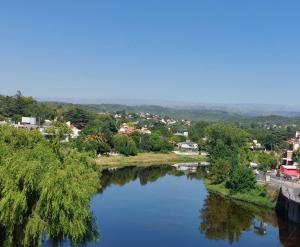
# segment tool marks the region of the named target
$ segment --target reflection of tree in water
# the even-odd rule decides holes
[[[208,239],[213,240],[227,240],[231,243],[238,241],[243,231],[250,229],[252,224],[252,221],[254,217],[252,213],[246,209],[236,204],[231,201],[219,196],[215,194],[209,194],[206,200],[203,208],[201,212],[201,217],[202,221],[200,226],[200,230]]]
[[[107,170],[103,170],[101,178],[101,183],[102,191],[106,188],[111,185],[117,185],[122,186],[134,180],[139,179],[141,185],[145,185],[149,183],[157,181],[158,179],[167,175],[181,176],[186,175],[182,171],[177,171],[172,167],[168,165],[159,165],[161,166],[139,167],[127,167],[121,168],[113,171]],[[201,179],[204,175],[204,170],[198,169],[196,173],[188,174],[186,176],[191,179]]]
[[[126,184],[139,178],[140,180],[141,185],[145,185],[149,182],[153,182],[157,180],[159,178],[166,175],[172,168],[173,167],[167,166],[153,166],[149,167],[126,167],[118,169],[113,171],[105,170],[102,173],[101,182],[102,190],[111,185],[117,185],[122,186]]]
[[[96,225],[95,217],[91,214],[88,221],[87,221],[85,225],[82,225],[82,229],[83,228],[87,229],[86,234],[81,237],[81,238],[76,240],[76,242],[72,242],[72,241],[66,238],[66,236],[59,235],[57,236],[52,236],[48,237],[45,233],[42,239],[42,246],[56,247],[57,246],[66,246],[65,244],[67,243],[67,246],[86,246],[89,243],[96,243],[99,239],[99,233],[98,229]],[[13,234],[13,246],[18,247],[24,246],[22,242],[22,241],[24,237],[23,227],[19,227],[17,231]],[[6,229],[1,225],[0,226],[0,246],[12,246],[6,244],[7,239],[6,238],[5,233]],[[34,247],[35,246],[40,246],[40,242],[38,240],[38,242],[33,239],[30,243],[30,246]]]
[[[83,228],[84,227],[88,229],[85,234],[78,242],[74,243],[68,239],[67,239],[63,236],[51,237],[47,239],[44,235],[42,246],[56,247],[63,246],[85,246],[89,243],[95,243],[100,240],[99,239],[99,232],[96,223],[95,217],[91,215],[90,219]]]

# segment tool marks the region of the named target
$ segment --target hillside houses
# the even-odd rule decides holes
[[[138,132],[142,134],[151,134],[151,132],[148,128],[144,127],[140,128],[142,129],[136,129],[135,127],[131,127],[127,125],[129,124],[123,123],[120,128],[119,127],[118,133],[121,134],[129,135],[135,132]]]
[[[293,153],[299,149],[300,139],[300,132],[298,131],[297,131],[294,138],[291,139],[289,143],[290,143],[291,146],[289,150],[286,151],[283,157],[281,162],[279,171],[281,175],[287,176],[293,178],[298,178],[300,177],[300,173],[298,167],[298,163],[293,160]]]
[[[13,123],[9,120],[3,121],[2,120],[0,124],[8,124],[16,128],[20,128],[27,129],[31,130],[36,129],[46,138],[48,138],[52,135],[46,130],[53,127],[53,121],[49,120],[45,120],[43,124],[38,123],[38,122],[36,117],[22,117],[20,122],[16,123]],[[66,122],[66,124],[70,130],[70,137],[73,139],[78,138],[80,134],[80,130],[70,122]],[[65,141],[68,141],[67,136]]]

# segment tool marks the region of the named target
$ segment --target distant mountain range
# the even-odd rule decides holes
[[[116,112],[125,110],[127,112],[147,112],[177,119],[185,119],[199,121],[201,120],[206,121],[224,121],[253,122],[277,124],[295,124],[300,125],[300,111],[292,111],[291,108],[277,107],[270,105],[241,104],[237,105],[209,105],[189,106],[185,105],[177,106],[141,105],[110,104],[92,104],[57,102],[47,102],[51,104],[62,105],[66,107],[71,106],[76,106],[99,113],[104,112]]]
[[[214,120],[215,118],[220,119],[227,119],[238,118],[275,115],[289,117],[300,116],[300,106],[273,105],[271,104],[257,104],[247,103],[237,104],[205,103],[196,103],[173,101],[165,101],[143,100],[113,99],[59,99],[50,98],[46,99],[39,99],[42,101],[52,101],[66,103],[66,102],[85,107],[91,108],[97,111],[109,111],[111,112],[124,110],[134,112],[149,112],[164,115],[174,116],[186,118],[198,119],[200,115],[209,115],[209,119]]]

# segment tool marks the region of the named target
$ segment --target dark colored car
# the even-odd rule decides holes
[[[289,175],[284,175],[284,179],[288,180],[292,180],[292,177]]]

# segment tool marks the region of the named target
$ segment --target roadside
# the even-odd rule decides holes
[[[142,166],[158,165],[163,164],[171,164],[187,162],[199,162],[206,161],[206,157],[199,155],[178,155],[174,153],[156,153],[150,152],[152,153],[140,153],[135,156],[126,156],[122,155],[114,156],[103,156],[96,158],[96,163],[99,168],[111,168],[122,167],[131,165],[143,167]]]
[[[282,191],[283,193],[287,198],[292,200],[298,203],[300,203],[300,183],[286,180],[284,178],[276,176],[276,172],[273,172],[269,174],[270,176],[270,180],[266,182],[264,178],[264,176],[259,175],[257,176],[257,180],[259,184],[267,184],[270,191],[282,188]]]

